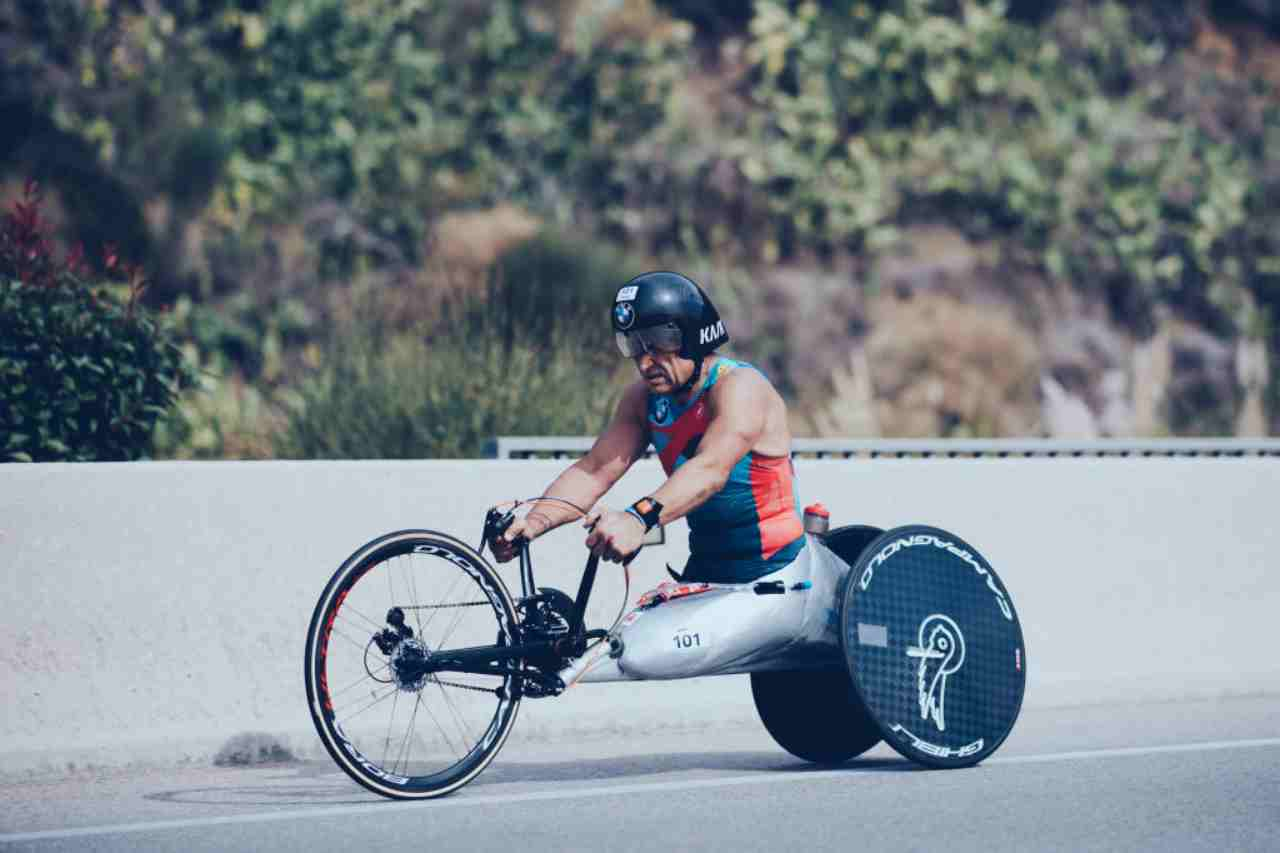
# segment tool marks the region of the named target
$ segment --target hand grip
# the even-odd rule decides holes
[[[510,527],[514,523],[515,517],[515,513],[512,509],[496,520],[494,525],[493,534],[494,538],[501,537]]]

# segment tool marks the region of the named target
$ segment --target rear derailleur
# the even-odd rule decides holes
[[[422,641],[415,638],[413,629],[406,624],[403,609],[394,606],[386,614],[387,627],[373,635],[372,642],[387,659],[393,681],[404,691],[418,691],[430,679],[425,665],[431,652]]]

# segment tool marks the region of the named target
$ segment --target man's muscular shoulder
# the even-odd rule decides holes
[[[781,455],[789,452],[790,436],[787,427],[785,403],[769,381],[758,371],[746,368],[737,368],[718,379],[709,396],[711,418],[717,420],[728,419],[737,430],[752,437],[752,449],[767,455]]]
[[[729,418],[736,424],[747,426],[762,418],[770,403],[770,399],[775,393],[766,379],[755,370],[736,368],[719,377],[708,393],[709,413],[711,419]]]

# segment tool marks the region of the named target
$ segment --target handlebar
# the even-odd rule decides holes
[[[504,512],[495,507],[491,507],[486,514],[480,545],[477,551],[482,553],[485,546],[504,534],[515,521],[515,507]],[[651,535],[652,531],[646,533],[644,539],[639,547],[619,563],[627,568],[647,544],[661,544],[665,539],[661,526],[657,526],[657,535]],[[522,563],[530,541],[521,535],[513,543],[521,551]],[[588,561],[588,571],[595,571],[590,561]],[[598,563],[598,556],[593,554],[590,558]]]

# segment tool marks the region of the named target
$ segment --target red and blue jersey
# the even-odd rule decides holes
[[[690,557],[683,576],[689,580],[725,583],[745,583],[786,566],[800,553],[805,541],[790,456],[772,457],[748,451],[734,466],[724,487],[687,516],[690,532]],[[649,394],[647,424],[651,440],[668,476],[695,455],[710,420],[705,397],[717,380],[736,368],[754,369],[752,365],[722,357],[714,364],[702,389],[683,406],[671,394]]]

